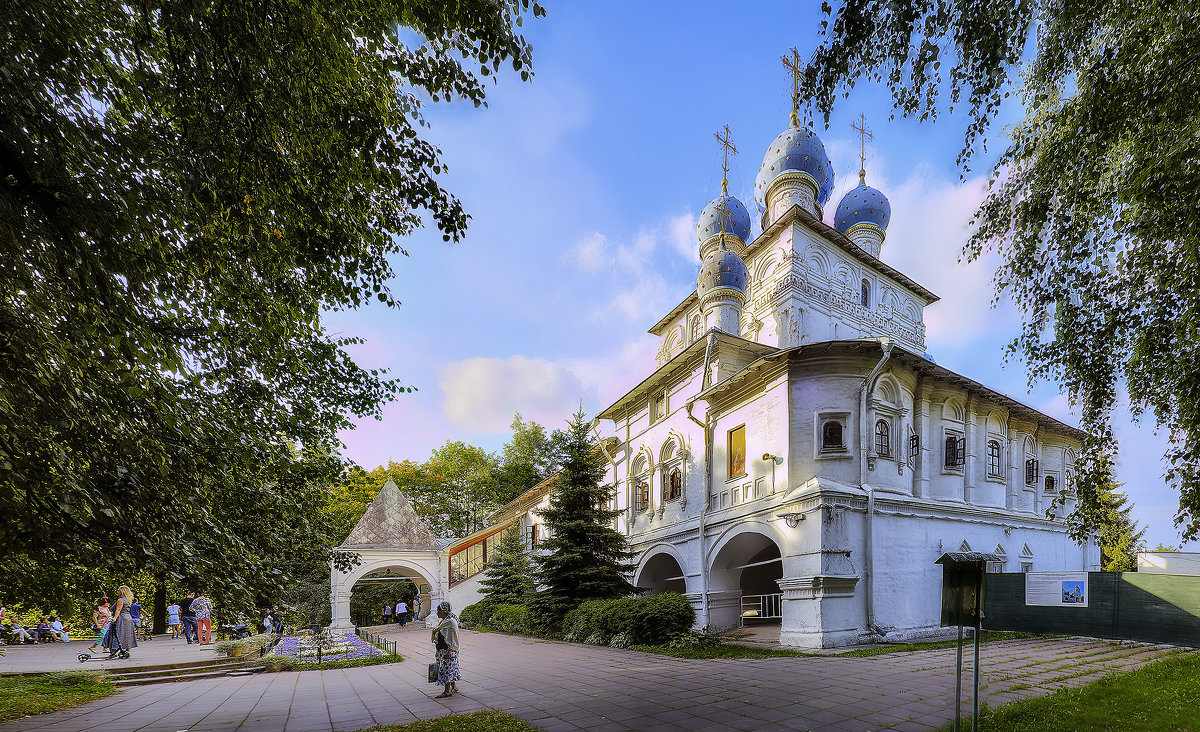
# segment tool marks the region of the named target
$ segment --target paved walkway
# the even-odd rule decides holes
[[[149,641],[139,641],[139,646],[131,651],[131,658],[108,660],[108,652],[100,648],[84,666],[78,660],[78,655],[88,651],[95,637],[63,643],[49,643],[2,646],[6,655],[0,657],[0,673],[26,673],[61,670],[76,670],[81,668],[105,670],[136,670],[132,667],[192,662],[217,658],[213,645],[187,644],[184,639],[171,639],[169,635],[161,635]]]
[[[606,648],[464,632],[462,693],[445,701],[431,698],[440,688],[425,682],[425,668],[433,653],[427,630],[413,627],[384,632],[397,640],[407,660],[397,664],[319,672],[292,672],[134,687],[115,696],[58,713],[30,717],[0,726],[0,732],[114,730],[130,732],[236,730],[251,732],[319,732],[353,730],[487,708],[506,710],[546,730],[909,730],[923,730],[949,723],[953,717],[954,649],[887,654],[864,658],[814,657],[697,661]],[[982,664],[985,697],[991,705],[1091,681],[1114,669],[1128,670],[1180,649],[1077,638],[996,642],[983,645]],[[963,710],[971,708],[967,692]]]

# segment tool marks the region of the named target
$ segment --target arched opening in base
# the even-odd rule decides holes
[[[686,594],[686,584],[684,573],[677,560],[672,556],[663,551],[652,556],[645,564],[636,581],[636,585],[639,589],[646,590],[650,594],[657,594],[665,592],[675,592],[681,594]]]

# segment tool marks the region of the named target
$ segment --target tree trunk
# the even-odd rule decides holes
[[[161,572],[156,575],[155,581],[154,604],[152,616],[152,633],[155,635],[162,635],[167,632],[166,593],[166,574]]]

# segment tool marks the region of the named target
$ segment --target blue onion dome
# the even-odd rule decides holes
[[[702,302],[708,294],[717,290],[724,289],[734,290],[744,295],[748,281],[748,273],[745,263],[739,255],[723,247],[713,252],[704,260],[697,279],[697,294]]]
[[[755,197],[766,204],[766,194],[772,183],[787,172],[798,173],[810,179],[817,191],[816,199],[822,206],[829,200],[834,184],[834,171],[822,142],[816,134],[806,128],[793,124],[777,136],[766,152],[756,180]]]
[[[860,177],[860,184],[846,193],[839,204],[834,217],[835,228],[842,234],[848,234],[852,228],[862,225],[874,225],[885,232],[889,222],[891,210],[889,201],[881,192],[874,188],[866,185]]]
[[[698,218],[696,231],[699,242],[703,243],[722,232],[722,218],[725,217],[724,228],[725,233],[736,237],[743,242],[749,242],[751,227],[749,212],[739,199],[723,193],[706,205]],[[720,210],[725,207],[729,213]]]

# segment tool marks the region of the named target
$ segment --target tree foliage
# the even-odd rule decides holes
[[[512,430],[512,439],[503,446],[498,462],[496,475],[498,500],[502,505],[510,502],[554,473],[557,468],[553,435],[548,435],[544,427],[533,420],[523,421],[520,413],[516,413],[510,426]]]
[[[519,522],[505,531],[494,556],[489,558],[485,575],[480,584],[484,600],[490,603],[520,605],[526,604],[534,592],[533,569]]]
[[[1200,185],[1200,75],[1194,53],[1200,45],[1200,5],[1176,1],[1151,4],[1129,0],[1066,2],[931,0],[842,0],[835,9],[826,3],[825,38],[806,71],[805,90],[827,117],[836,97],[859,77],[888,83],[900,113],[927,118],[965,103],[969,120],[960,162],[985,145],[987,130],[1005,97],[1018,90],[1025,113],[996,164],[988,194],[976,215],[977,230],[963,251],[970,260],[994,250],[1003,259],[995,279],[998,295],[1010,294],[1023,314],[1022,329],[1010,348],[1027,362],[1031,381],[1052,378],[1067,392],[1087,433],[1076,482],[1081,531],[1099,524],[1106,510],[1102,497],[1116,448],[1109,423],[1121,384],[1126,387],[1135,416],[1148,412],[1169,436],[1166,479],[1181,492],[1176,523],[1187,541],[1200,535],[1200,347],[1194,333],[1200,320],[1200,215],[1195,199]]]
[[[1128,496],[1124,493],[1116,491],[1121,486],[1110,484],[1102,489],[1098,497],[1100,512],[1097,539],[1101,552],[1101,570],[1114,572],[1137,571],[1137,552],[1145,550],[1143,538],[1147,528],[1138,526],[1131,516],[1132,504],[1128,503]]]
[[[280,584],[280,553],[323,542],[324,529],[315,523],[327,486],[341,470],[333,450],[351,415],[372,415],[402,387],[383,374],[358,368],[344,348],[353,341],[326,333],[320,313],[379,301],[393,307],[390,256],[403,252],[397,242],[429,217],[447,240],[460,238],[468,221],[460,203],[437,180],[445,172],[437,148],[421,136],[422,108],[430,99],[485,103],[484,79],[508,64],[527,79],[531,49],[514,27],[544,11],[532,0],[263,2],[84,3],[20,0],[0,5],[0,308],[0,542],[6,554],[122,571],[135,567],[203,580],[245,596]],[[397,40],[396,24],[410,28],[425,41],[415,48]]]
[[[548,536],[540,545],[542,552],[535,556],[539,592],[531,606],[542,621],[561,623],[564,614],[585,600],[617,598],[631,594],[635,589],[625,577],[632,572],[631,556],[625,537],[614,528],[614,522],[621,511],[613,507],[613,487],[600,484],[606,472],[604,462],[589,434],[590,424],[581,409],[569,420],[566,431],[560,433],[561,471],[555,476],[548,507],[540,511]]]

